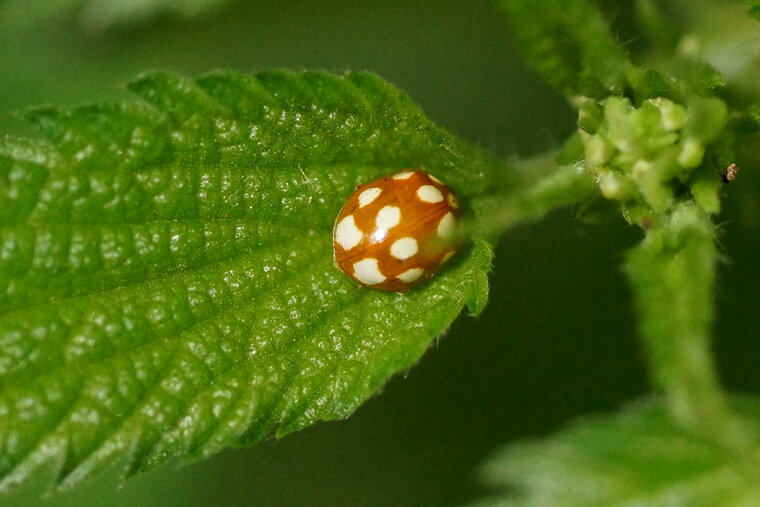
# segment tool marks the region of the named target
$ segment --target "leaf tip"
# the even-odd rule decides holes
[[[481,238],[476,240],[472,254],[472,261],[478,268],[476,275],[468,279],[462,289],[464,295],[465,303],[471,315],[476,316],[480,314],[486,307],[488,301],[489,291],[489,285],[488,274],[491,270],[493,256],[493,252],[490,246],[486,240]]]

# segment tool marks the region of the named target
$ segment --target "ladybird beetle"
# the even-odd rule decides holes
[[[359,186],[345,203],[336,219],[333,232],[334,259],[337,266],[352,279],[368,287],[402,293],[433,274],[437,268],[453,255],[457,246],[456,228],[459,220],[459,204],[452,190],[440,180],[425,171],[407,170]]]

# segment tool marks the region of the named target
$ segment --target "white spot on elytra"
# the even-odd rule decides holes
[[[400,260],[404,260],[409,258],[416,254],[418,250],[418,245],[416,239],[409,237],[404,237],[395,241],[391,246],[390,251],[392,256]]]
[[[449,238],[453,235],[455,227],[455,219],[452,213],[448,211],[441,219],[438,224],[437,228],[437,232],[440,237],[445,239]]]
[[[386,277],[380,272],[377,259],[373,258],[367,258],[353,264],[354,272],[354,277],[364,284],[371,285],[380,283],[386,280]]]
[[[430,179],[431,179],[435,182],[442,185],[444,184],[442,181],[433,175],[431,174],[429,174]]]
[[[459,204],[457,199],[456,198],[453,194],[454,193],[449,193],[448,196],[447,200],[449,204],[453,209],[457,209],[459,208]]]
[[[422,185],[417,191],[417,197],[424,202],[433,203],[437,203],[443,201],[443,196],[440,190],[436,187],[432,185]]]
[[[348,215],[339,222],[335,230],[335,241],[342,246],[345,250],[349,250],[355,247],[361,240],[363,235],[360,229],[357,228],[354,221],[353,215]]]
[[[442,264],[446,262],[454,255],[454,251],[450,251],[445,254],[440,262],[440,264]]]
[[[376,187],[372,187],[365,190],[360,193],[358,197],[359,205],[360,208],[365,206],[369,204],[375,200],[382,192],[381,188]]]
[[[393,206],[384,206],[377,214],[375,222],[376,226],[381,229],[388,230],[396,226],[400,222],[401,216],[400,208]]]
[[[402,180],[407,179],[412,176],[413,172],[409,171],[405,171],[397,174],[393,176],[393,179],[400,180]]]
[[[371,236],[373,242],[376,243],[380,243],[386,238],[388,231],[384,229],[380,228],[374,230]]]
[[[421,277],[424,272],[424,270],[420,268],[412,268],[398,275],[398,279],[405,283],[409,283],[413,282],[417,280]]]

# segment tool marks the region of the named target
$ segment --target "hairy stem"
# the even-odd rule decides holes
[[[571,165],[557,167],[553,157],[534,162],[530,167],[531,171],[540,171],[544,176],[538,180],[525,178],[528,188],[520,188],[518,195],[495,195],[490,199],[484,199],[476,222],[466,224],[462,229],[464,234],[484,233],[490,235],[499,234],[519,222],[537,220],[558,207],[577,203],[586,199],[597,190],[593,175],[581,166]]]
[[[687,203],[677,207],[669,217],[654,224],[647,232],[645,239],[628,254],[625,268],[633,287],[640,320],[640,332],[650,361],[654,384],[665,392],[670,410],[677,420],[686,427],[712,439],[735,445],[745,442],[748,437],[729,411],[717,377],[710,350],[716,253],[714,242],[714,226],[707,215],[696,204]]]

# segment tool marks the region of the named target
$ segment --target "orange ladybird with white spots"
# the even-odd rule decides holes
[[[455,252],[457,245],[456,230],[460,215],[458,201],[449,187],[426,171],[408,170],[359,186],[346,202],[337,217],[333,233],[334,258],[338,267],[351,278],[364,285],[381,290],[405,292],[434,273]]]

